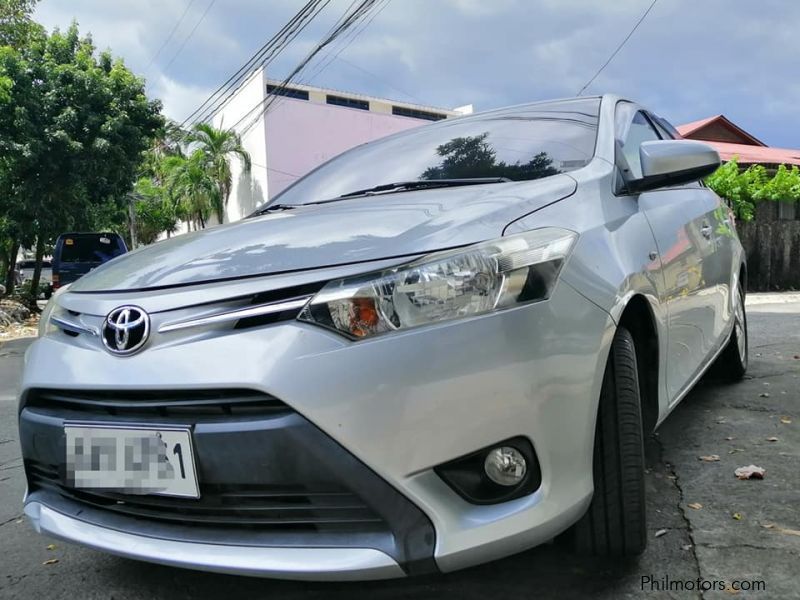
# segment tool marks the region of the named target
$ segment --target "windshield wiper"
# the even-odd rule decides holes
[[[351,192],[323,202],[328,202],[347,198],[392,192],[396,192],[445,187],[451,187],[511,182],[512,180],[505,177],[478,177],[474,178],[448,179],[418,180],[414,180],[384,184]]]
[[[249,216],[259,216],[268,213],[294,209],[298,207],[298,205],[280,204],[271,204],[259,210],[258,210]]]

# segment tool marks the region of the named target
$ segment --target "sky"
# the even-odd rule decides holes
[[[302,83],[448,108],[472,103],[477,111],[537,100],[574,96],[610,56],[653,0],[392,0],[357,37],[333,47],[303,72]],[[616,57],[584,94],[614,92],[638,101],[677,125],[721,113],[766,143],[777,147],[800,148],[800,33],[800,2],[793,0],[660,0]],[[180,121],[195,109],[296,13],[306,0],[41,0],[34,17],[49,29],[67,27],[75,19],[82,33],[90,33],[98,49],[109,49],[147,82],[148,94],[162,100],[166,115]],[[351,5],[351,0],[333,0],[269,68],[268,77],[284,77]]]

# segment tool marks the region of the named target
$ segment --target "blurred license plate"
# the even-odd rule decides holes
[[[131,494],[152,494],[199,498],[199,492],[194,462],[191,436],[188,429],[167,428],[159,429],[131,427],[67,425],[65,429],[68,485],[75,488],[111,490]]]

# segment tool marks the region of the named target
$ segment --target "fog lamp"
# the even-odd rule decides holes
[[[514,486],[520,483],[524,478],[527,471],[527,465],[525,457],[520,451],[513,447],[509,446],[504,446],[493,449],[488,453],[484,462],[484,469],[486,474],[491,481],[503,486]]]

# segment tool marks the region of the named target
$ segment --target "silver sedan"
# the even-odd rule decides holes
[[[451,571],[517,552],[560,536],[579,551],[616,556],[640,554],[646,543],[643,437],[660,424],[714,362],[730,378],[740,378],[747,367],[746,266],[730,210],[701,180],[719,165],[718,153],[702,143],[680,140],[668,122],[635,103],[611,95],[529,104],[431,124],[353,149],[317,169],[243,221],[173,238],[115,259],[58,292],[43,314],[40,337],[28,351],[19,406],[21,440],[28,485],[24,511],[39,532],[126,557],[210,571],[304,579],[367,579]]]

